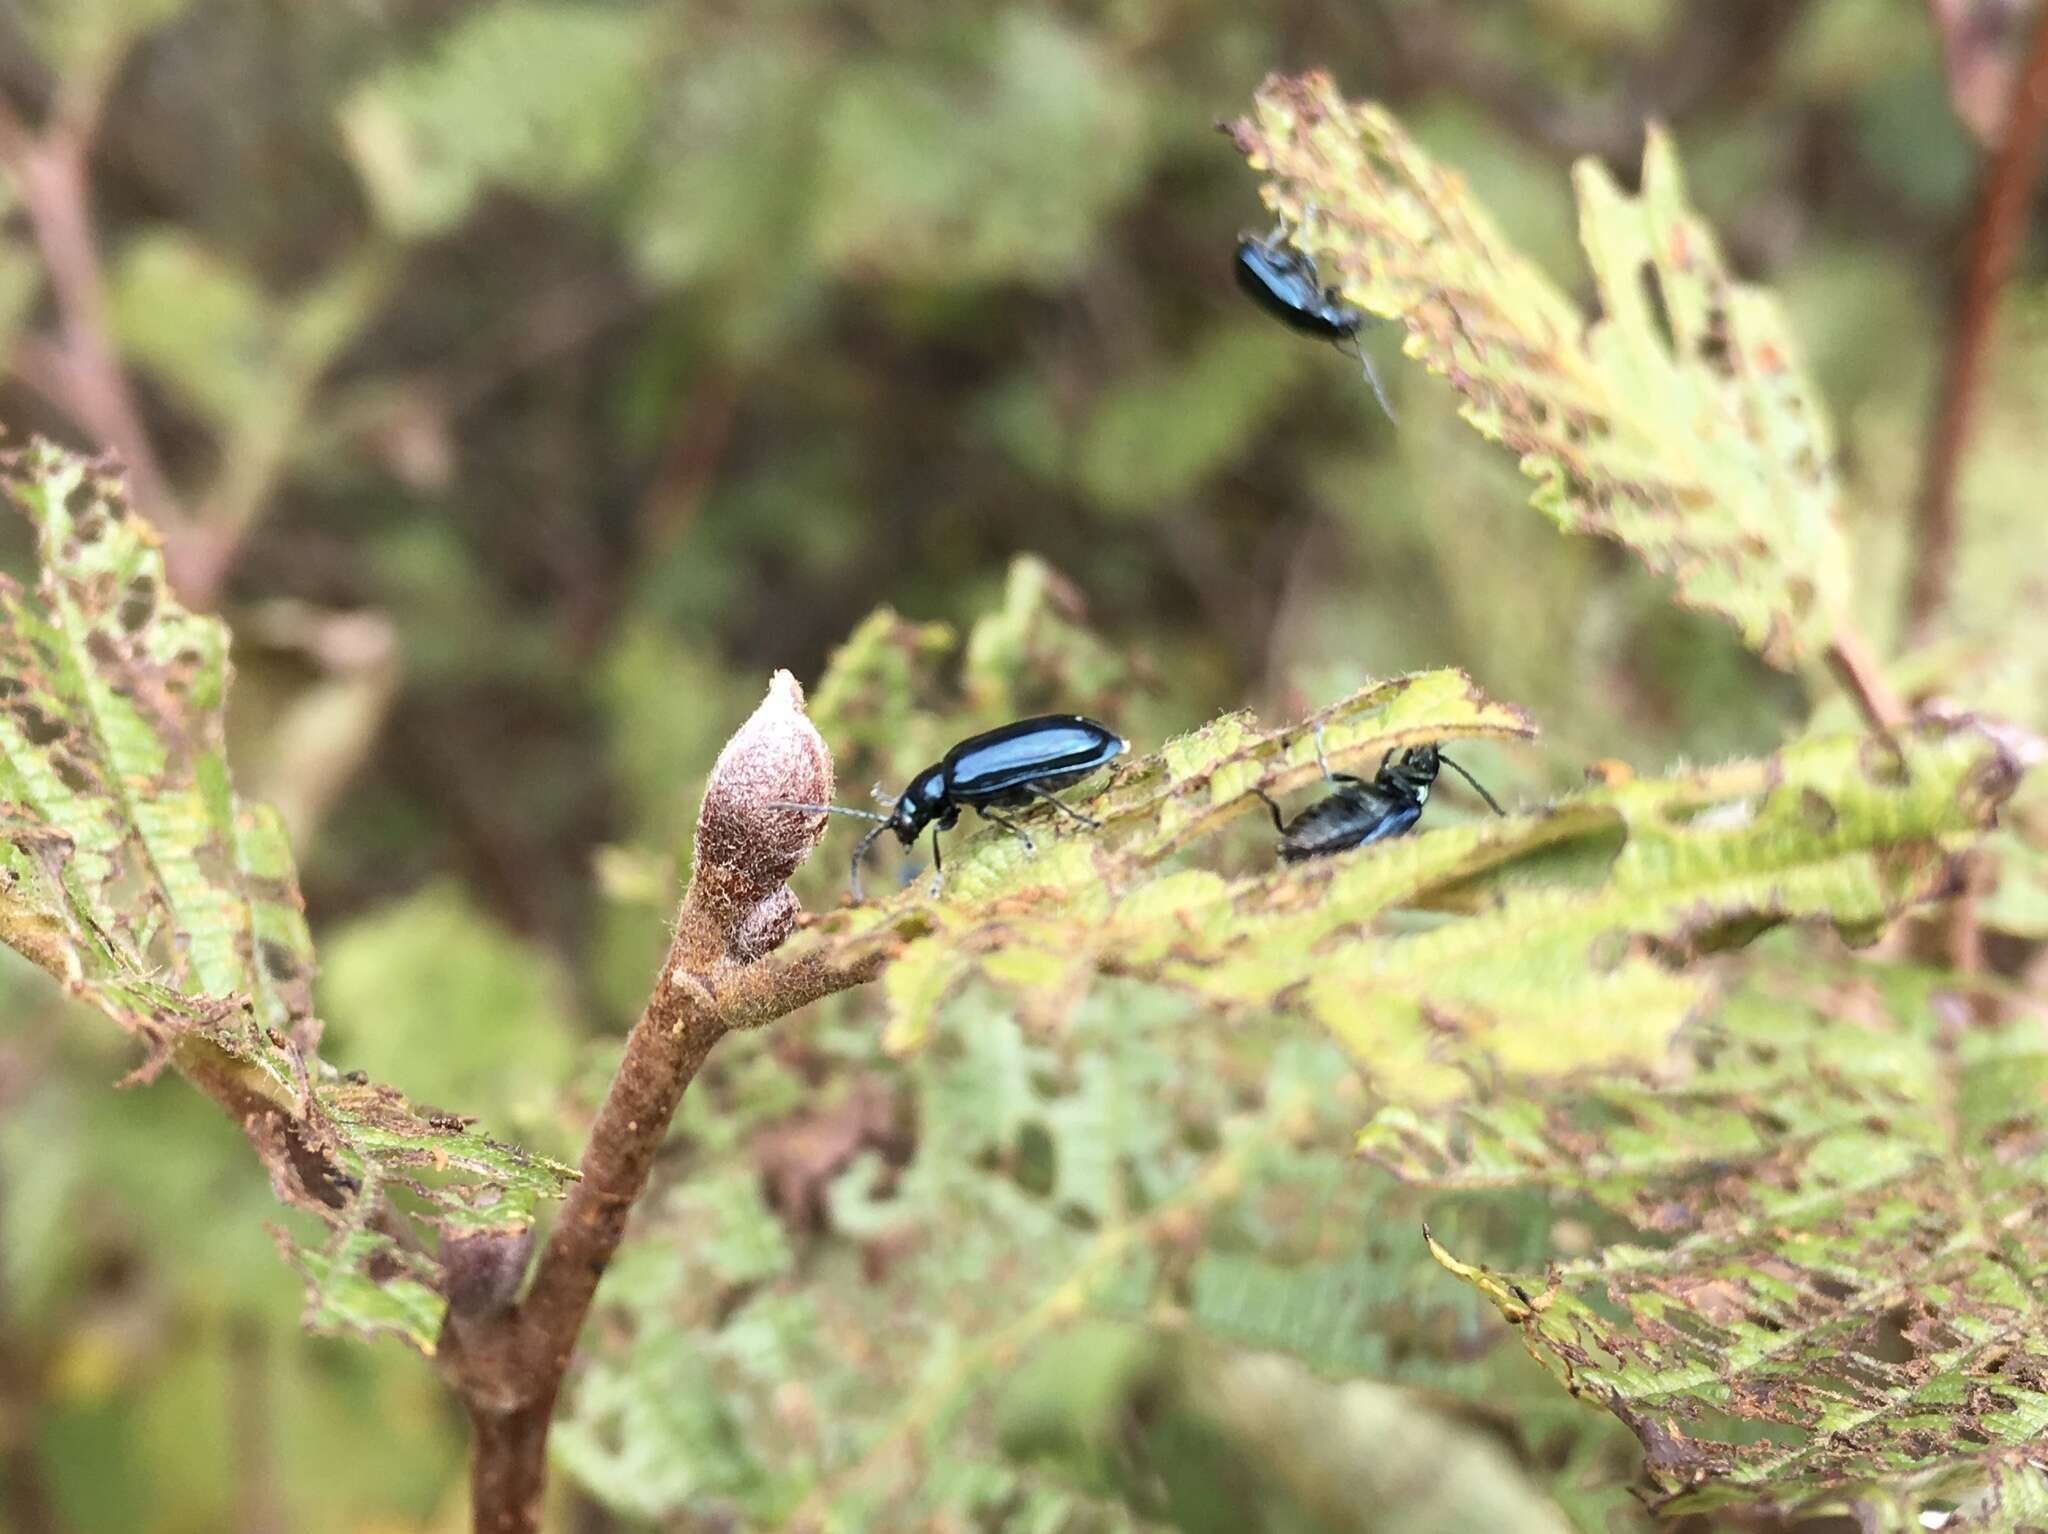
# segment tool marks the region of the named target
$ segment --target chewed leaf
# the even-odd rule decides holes
[[[967,705],[978,718],[998,722],[1056,709],[1114,717],[1113,702],[1127,683],[1128,662],[1085,627],[1085,607],[1079,589],[1049,564],[1031,555],[1014,558],[1005,579],[1002,605],[976,621],[965,640],[960,683]]]
[[[1689,207],[1670,140],[1653,129],[1646,146],[1641,196],[1625,196],[1602,167],[1586,161],[1576,171],[1583,240],[1593,272],[1601,315],[1590,327],[1575,305],[1507,242],[1458,176],[1437,166],[1381,107],[1346,102],[1326,75],[1270,79],[1232,136],[1255,167],[1271,175],[1264,197],[1347,300],[1408,327],[1407,351],[1453,383],[1471,425],[1517,454],[1524,472],[1540,483],[1534,503],[1568,530],[1615,538],[1674,581],[1682,602],[1723,614],[1766,659],[1787,668],[1823,648],[1847,599],[1848,569],[1829,425],[1776,303],[1730,275],[1708,228]]]
[[[1388,751],[1426,741],[1479,737],[1528,738],[1537,732],[1525,713],[1486,697],[1464,672],[1449,668],[1376,683],[1297,724],[1267,729],[1245,714],[1225,715],[1152,753],[1113,764],[1092,795],[1086,784],[1062,794],[1063,801],[1103,824],[1094,831],[1043,806],[1014,812],[1035,838],[1033,848],[994,828],[946,842],[942,911],[948,930],[970,946],[990,951],[1003,944],[986,919],[999,906],[1012,915],[1027,904],[1058,932],[1068,931],[1068,919],[1093,922],[1124,892],[1141,899],[1160,862],[1215,834],[1246,811],[1265,813],[1251,789],[1288,794],[1319,782],[1314,729],[1323,726],[1329,762],[1335,770],[1371,770]],[[933,918],[920,881],[881,912],[869,906],[828,919],[831,930],[875,942],[900,928],[924,932]]]
[[[1932,730],[1903,740],[1897,760],[1854,738],[1803,743],[1767,762],[1590,792],[1559,807],[1575,814],[1611,810],[1626,836],[1604,880],[1590,887],[1516,878],[1478,914],[1393,941],[1354,944],[1326,957],[1306,992],[1307,1005],[1360,1059],[1411,1101],[1463,1095],[1476,1069],[1517,1076],[1648,1062],[1707,992],[1706,977],[1673,962],[1790,920],[1826,920],[1856,939],[1951,883],[1950,851],[1979,831],[2016,779],[1995,741],[1975,731]],[[1514,836],[1513,829],[1482,827],[1469,836]]]
[[[2038,1006],[1976,990],[1949,976],[1871,965],[1795,975],[1766,971],[1736,990],[1691,1039],[1692,1073],[1676,1090],[1610,1082],[1543,1102],[1499,1100],[1443,1123],[1392,1110],[1368,1132],[1368,1147],[1406,1177],[1448,1187],[1544,1186],[1578,1196],[1640,1230],[1642,1241],[1538,1274],[1494,1274],[1443,1255],[1449,1268],[1492,1298],[1539,1358],[1580,1396],[1609,1407],[1643,1438],[1651,1473],[1675,1511],[1755,1498],[1793,1514],[1883,1509],[1887,1526],[2014,1530],[2033,1526],[2048,1486],[2037,1452],[2048,1418],[2048,1238],[2048,1017]]]
[[[2016,784],[2018,767],[1993,734],[1969,724],[1908,730],[1891,746],[1854,736],[1802,742],[1767,760],[1588,790],[1536,812],[1443,826],[1317,863],[1234,880],[1201,868],[1162,873],[1160,865],[1247,813],[1264,816],[1254,789],[1285,796],[1319,782],[1313,730],[1321,723],[1332,768],[1368,771],[1390,749],[1436,739],[1533,734],[1524,715],[1481,694],[1461,671],[1434,671],[1375,685],[1301,724],[1270,730],[1231,714],[1120,767],[1101,791],[1074,802],[1102,826],[1078,829],[1046,812],[1028,813],[1037,849],[998,829],[960,840],[936,904],[917,891],[817,921],[810,940],[843,948],[842,961],[878,948],[890,954],[891,1046],[917,1048],[946,997],[972,976],[1054,1004],[1037,1010],[1052,1027],[1100,975],[1139,980],[1226,1012],[1289,1011],[1315,1019],[1345,1045],[1383,1096],[1415,1104],[1446,1103],[1500,1077],[1526,1080],[1658,1064],[1675,1030],[1711,997],[1708,980],[1684,961],[1787,921],[1829,922],[1855,940],[1949,885],[1952,853],[1979,834]],[[1465,915],[1428,926],[1385,930],[1381,918],[1402,907]]]
[[[417,1109],[396,1091],[343,1077],[313,1053],[320,1027],[310,1008],[314,960],[289,846],[275,814],[235,797],[224,752],[223,713],[229,674],[226,633],[219,621],[183,610],[168,592],[155,535],[129,508],[120,482],[73,455],[39,444],[0,463],[0,479],[35,528],[42,576],[33,595],[0,578],[0,937],[146,1043],[145,1075],[170,1064],[223,1105],[262,1155],[280,1197],[329,1225],[330,1246],[296,1256],[313,1287],[310,1320],[365,1319],[432,1349],[434,1264],[402,1246],[382,1195],[392,1185],[408,1189],[426,1222],[445,1227],[524,1227],[573,1172],[483,1137],[458,1116]]]
[[[1487,697],[1462,670],[1446,669],[1396,678],[1368,688],[1293,727],[1277,731],[1252,731],[1233,715],[1166,747],[1160,773],[1139,775],[1135,782],[1150,791],[1142,796],[1119,796],[1108,814],[1119,819],[1141,818],[1147,824],[1140,846],[1143,858],[1158,859],[1213,831],[1247,806],[1254,785],[1275,796],[1309,788],[1321,779],[1315,752],[1315,730],[1320,724],[1332,770],[1371,773],[1386,752],[1421,743],[1460,738],[1527,739],[1537,732],[1525,712]]]

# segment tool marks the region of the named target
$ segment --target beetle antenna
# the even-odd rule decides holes
[[[1361,363],[1364,376],[1391,424],[1399,426],[1399,418],[1392,405],[1371,359],[1365,350],[1362,340],[1355,334],[1350,337],[1352,348],[1351,354]],[[1343,349],[1339,342],[1339,350]]]
[[[1466,780],[1494,811],[1498,815],[1504,816],[1504,810],[1488,791],[1461,765],[1439,751],[1438,758],[1440,762],[1453,768]]]
[[[816,813],[838,814],[855,817],[886,824],[891,817],[864,810],[840,806],[803,803],[788,801],[771,801],[769,807],[808,811]]]

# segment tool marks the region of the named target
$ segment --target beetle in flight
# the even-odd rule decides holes
[[[954,828],[962,808],[970,808],[1020,837],[1028,851],[1036,848],[1028,832],[1001,810],[1026,808],[1039,799],[1050,803],[1066,816],[1092,829],[1101,823],[1067,805],[1053,791],[1079,781],[1124,753],[1128,744],[1103,724],[1079,715],[1054,714],[1020,720],[960,741],[937,763],[916,774],[887,815],[839,806],[779,802],[779,807],[852,816],[878,822],[859,842],[851,861],[851,888],[856,900],[861,900],[860,866],[871,846],[885,832],[892,832],[907,849],[929,825],[933,828],[934,878],[943,872],[937,833]]]
[[[1391,422],[1398,420],[1377,374],[1357,335],[1370,319],[1364,311],[1344,301],[1337,288],[1324,286],[1311,256],[1281,239],[1282,229],[1277,228],[1267,236],[1241,235],[1237,243],[1234,268],[1239,287],[1260,307],[1292,329],[1333,342],[1341,351],[1348,340],[1376,397]]]
[[[1469,782],[1497,815],[1505,812],[1472,775],[1432,744],[1407,748],[1397,759],[1390,749],[1371,782],[1351,774],[1332,773],[1324,753],[1322,725],[1315,730],[1316,759],[1333,791],[1287,822],[1264,789],[1251,790],[1266,803],[1280,837],[1279,856],[1288,863],[1345,851],[1401,835],[1417,824],[1441,765],[1449,765]]]

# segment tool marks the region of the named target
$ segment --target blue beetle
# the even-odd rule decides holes
[[[862,898],[859,867],[876,839],[891,831],[908,848],[929,825],[933,828],[934,874],[943,872],[937,833],[954,828],[962,808],[975,808],[981,816],[1016,834],[1030,851],[1036,848],[1028,832],[1000,810],[1024,808],[1040,799],[1050,803],[1068,817],[1092,829],[1101,824],[1057,799],[1054,790],[1076,783],[1124,753],[1128,744],[1106,726],[1078,714],[1055,714],[1023,719],[968,738],[953,746],[939,762],[916,774],[886,815],[846,807],[781,802],[780,807],[853,816],[878,822],[853,852],[850,884],[856,901]]]
[[[1391,421],[1397,419],[1375,370],[1357,337],[1370,318],[1364,311],[1345,302],[1336,288],[1323,285],[1313,259],[1305,252],[1281,241],[1281,228],[1266,236],[1240,235],[1233,268],[1240,288],[1268,313],[1295,330],[1332,342],[1341,349],[1348,340],[1380,405]]]
[[[1322,726],[1315,730],[1317,760],[1326,781],[1336,789],[1289,821],[1284,821],[1278,805],[1259,787],[1252,790],[1268,807],[1280,836],[1279,857],[1290,863],[1349,850],[1403,834],[1418,822],[1441,765],[1448,765],[1463,776],[1497,814],[1505,813],[1490,794],[1471,774],[1432,744],[1408,748],[1397,760],[1390,749],[1371,782],[1354,775],[1332,773],[1324,753]]]

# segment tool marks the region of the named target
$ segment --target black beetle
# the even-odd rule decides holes
[[[1233,268],[1240,288],[1268,313],[1291,328],[1339,345],[1349,341],[1380,404],[1391,420],[1397,419],[1375,370],[1357,335],[1369,320],[1364,311],[1344,301],[1336,288],[1324,286],[1311,256],[1281,240],[1281,228],[1266,236],[1240,235]]]
[[[851,885],[855,900],[862,899],[859,873],[862,860],[881,834],[892,830],[906,848],[912,845],[928,824],[933,827],[934,875],[943,872],[937,832],[953,829],[962,808],[969,807],[1018,836],[1030,851],[1036,847],[1027,831],[998,810],[1027,807],[1035,800],[1045,800],[1069,817],[1093,829],[1101,824],[1060,801],[1052,791],[1079,781],[1124,753],[1128,744],[1103,724],[1079,715],[1054,714],[1020,720],[960,741],[937,763],[916,774],[886,815],[846,807],[780,802],[780,807],[853,816],[879,822],[860,842],[852,857]]]
[[[1461,766],[1440,752],[1434,744],[1407,748],[1397,760],[1390,749],[1371,782],[1354,775],[1332,773],[1324,754],[1322,726],[1315,733],[1317,759],[1326,782],[1337,785],[1333,792],[1314,803],[1289,822],[1283,820],[1279,806],[1259,787],[1252,790],[1268,807],[1281,838],[1279,853],[1284,862],[1293,862],[1349,850],[1403,834],[1418,822],[1441,765],[1448,765],[1464,777],[1497,814],[1505,813],[1486,789]]]

